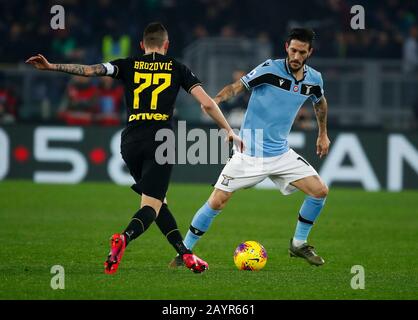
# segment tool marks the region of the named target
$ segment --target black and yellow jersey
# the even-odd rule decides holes
[[[151,53],[140,56],[114,60],[108,63],[104,63],[108,75],[123,82],[125,89],[125,97],[127,108],[127,126],[122,134],[122,144],[137,140],[148,139],[154,139],[156,132],[162,128],[172,128],[172,121],[174,106],[180,87],[189,93],[196,86],[201,84],[198,78],[183,64],[177,61],[172,57],[155,53]]]

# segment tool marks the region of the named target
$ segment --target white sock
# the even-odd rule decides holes
[[[304,240],[298,240],[293,238],[292,243],[293,246],[295,247],[299,247],[308,241]]]

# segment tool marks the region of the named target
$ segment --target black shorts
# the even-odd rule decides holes
[[[159,199],[163,201],[167,192],[173,165],[171,164],[158,164],[155,159],[155,152],[157,148],[162,142],[158,142],[151,140],[144,140],[127,143],[121,145],[121,151],[122,157],[136,183],[131,188],[136,192],[141,195],[142,193],[148,196]]]

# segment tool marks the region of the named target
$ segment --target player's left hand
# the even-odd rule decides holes
[[[329,149],[330,141],[326,133],[318,136],[316,145],[317,147],[317,155],[321,158],[326,155],[328,154]]]
[[[35,56],[33,56],[26,60],[25,63],[33,65],[34,67],[40,70],[52,70],[52,65],[42,54],[38,54]]]

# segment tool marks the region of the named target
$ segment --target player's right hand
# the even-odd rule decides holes
[[[327,155],[329,151],[330,141],[326,133],[321,135],[319,135],[317,139],[317,145],[316,143],[317,149],[317,155],[321,158],[326,155]]]
[[[26,60],[25,63],[33,65],[36,68],[40,70],[51,70],[52,68],[52,64],[48,62],[48,61],[43,55],[39,54],[35,55],[37,56],[33,56]]]
[[[241,138],[233,132],[232,128],[228,133],[227,140],[233,142],[236,147],[237,147],[238,151],[242,153],[245,149],[245,146]]]

